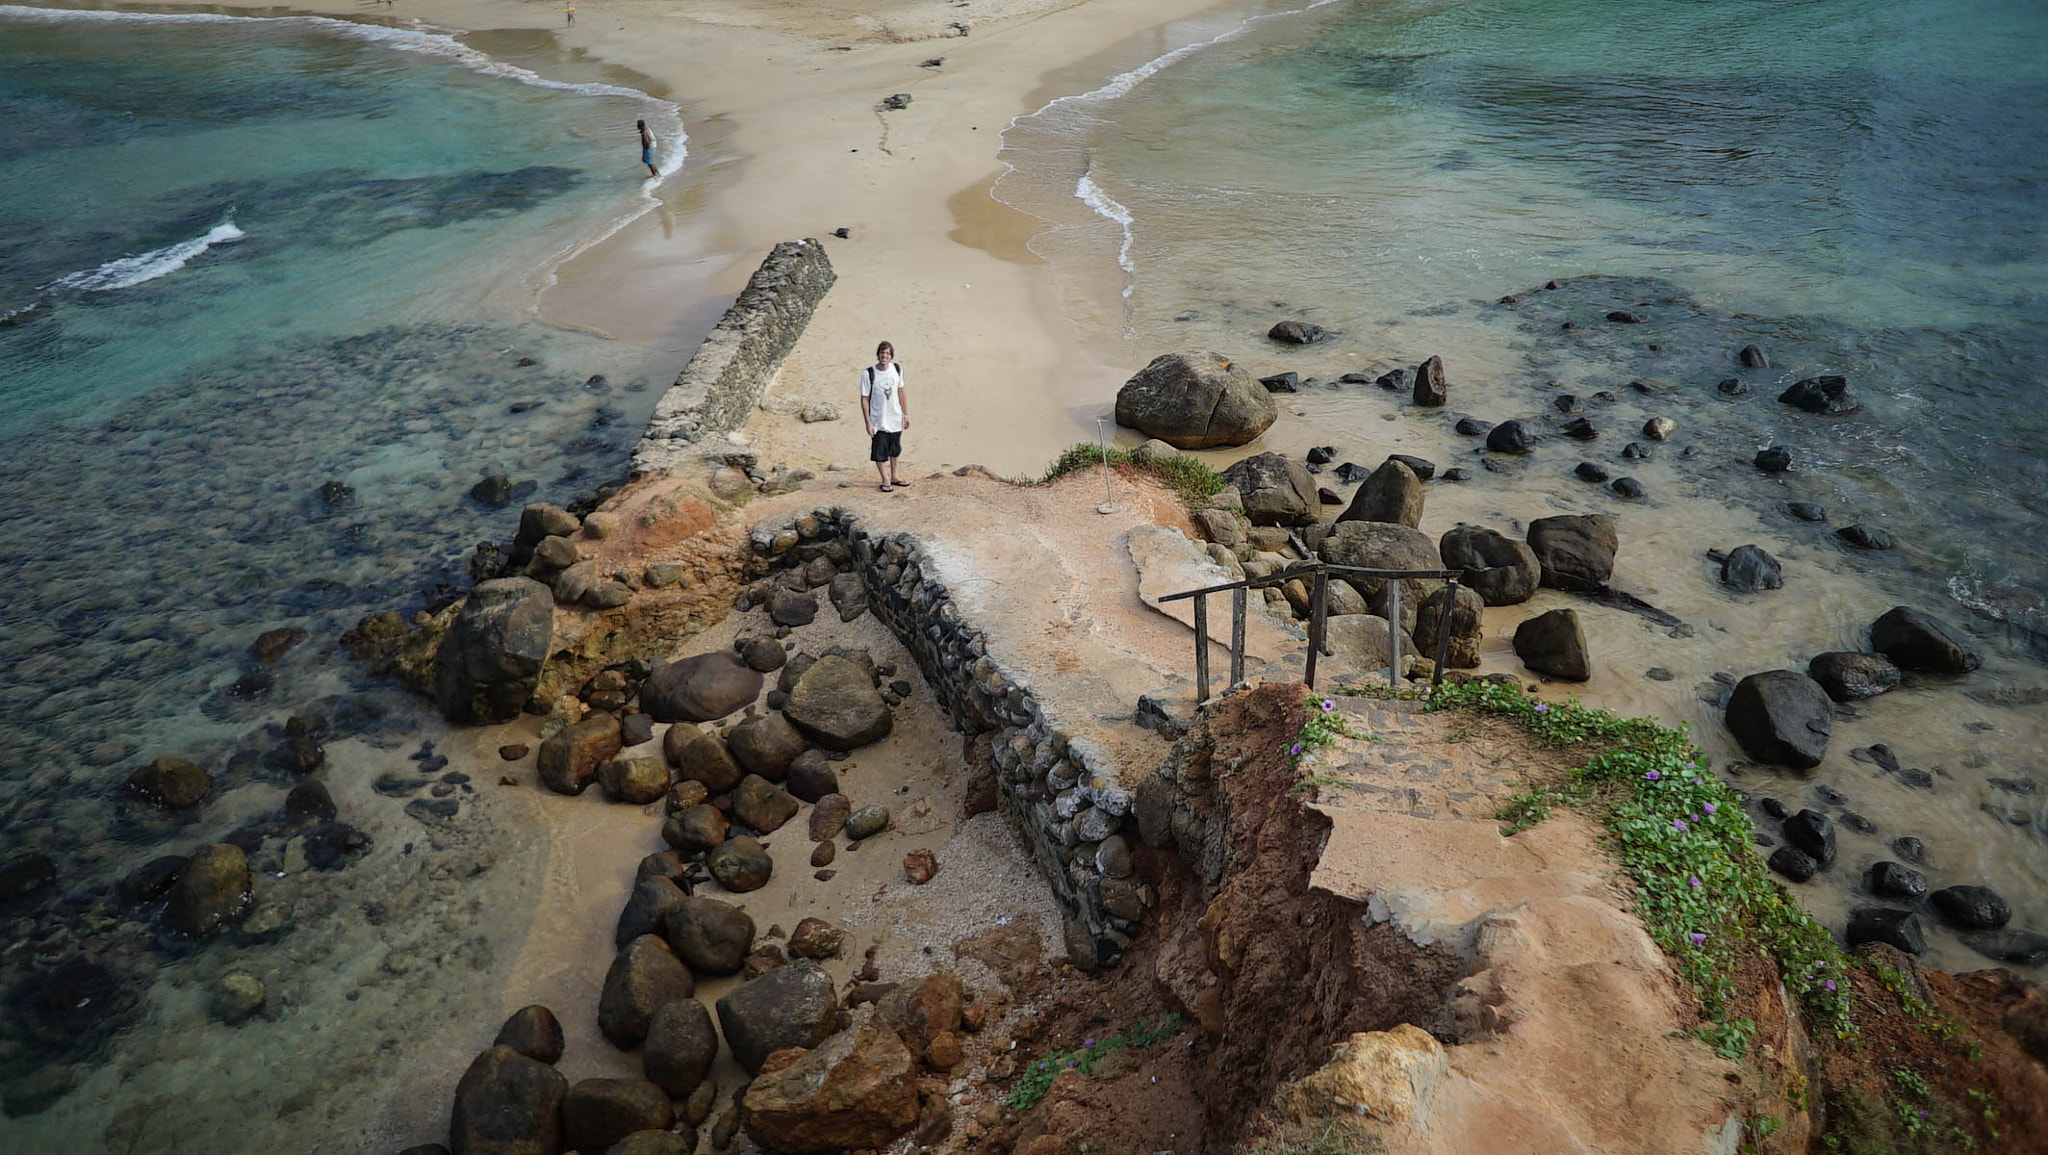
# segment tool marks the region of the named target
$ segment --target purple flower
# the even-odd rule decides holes
[[[1290,749],[1290,755],[1295,756],[1299,756],[1303,750],[1303,746],[1299,743],[1294,743]]]
[[[1701,880],[1696,875],[1689,877],[1689,885],[1694,888],[1698,888],[1703,885]]]
[[[1702,821],[1702,815],[1695,813],[1690,816],[1691,821],[1696,824]]]
[[[1084,1039],[1084,1047],[1092,1047],[1096,1041],[1092,1038]]]
[[[1662,778],[1659,771],[1655,769],[1651,769],[1644,774],[1645,779],[1652,782],[1658,781]]]
[[[1684,819],[1673,819],[1673,825],[1674,829],[1680,832],[1686,831],[1688,827]]]
[[[1078,1068],[1078,1060],[1070,1060],[1067,1065],[1070,1068]]]
[[[1705,803],[1703,807],[1706,814],[1711,815],[1717,812],[1717,809],[1715,805],[1711,803]]]
[[[1334,710],[1334,704],[1333,700],[1325,699],[1320,704],[1321,711],[1329,712]]]
[[[1835,991],[1837,988],[1836,983],[1831,979],[1824,981],[1824,988],[1831,992]]]
[[[1551,707],[1546,703],[1538,703],[1535,707],[1535,712],[1540,713],[1547,713]]]
[[[1693,932],[1688,936],[1695,946],[1703,945],[1707,938],[1706,934],[1699,932]]]

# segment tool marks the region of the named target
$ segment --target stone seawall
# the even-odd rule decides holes
[[[739,428],[808,323],[816,307],[837,278],[820,241],[813,238],[777,244],[659,402],[631,459],[631,473],[636,476],[665,471],[692,459],[694,446],[704,438]]]
[[[838,542],[848,548],[866,606],[896,634],[915,658],[936,697],[963,733],[988,736],[998,787],[998,807],[1022,837],[1066,912],[1066,948],[1076,964],[1090,970],[1112,963],[1138,933],[1146,896],[1134,873],[1132,850],[1136,837],[1131,796],[1108,752],[1062,725],[1056,711],[989,651],[985,634],[965,618],[916,539],[907,533],[871,534],[850,511],[821,507],[807,514],[755,526],[751,546],[774,571],[804,566]]]

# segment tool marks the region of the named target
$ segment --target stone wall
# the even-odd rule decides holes
[[[774,568],[807,563],[834,541],[845,543],[872,611],[900,638],[919,665],[933,693],[962,731],[989,737],[1003,814],[1021,835],[1066,913],[1067,950],[1077,965],[1093,970],[1114,961],[1137,933],[1144,908],[1142,886],[1134,876],[1131,848],[1137,840],[1131,797],[1106,751],[1060,724],[1056,706],[1040,700],[1027,683],[988,651],[983,632],[967,621],[917,541],[908,534],[870,534],[853,513],[821,507],[808,514],[754,527],[751,547]]]
[[[816,238],[777,244],[659,402],[631,459],[631,473],[637,476],[667,470],[691,460],[694,445],[703,438],[738,429],[807,325],[816,307],[837,278],[822,245]]]

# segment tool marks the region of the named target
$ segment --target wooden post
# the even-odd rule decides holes
[[[1327,572],[1319,568],[1315,574],[1315,583],[1313,587],[1311,621],[1309,635],[1309,648],[1304,676],[1309,689],[1314,689],[1318,659],[1323,647],[1327,599]]]
[[[1243,585],[1232,590],[1232,629],[1230,677],[1232,687],[1244,681],[1244,653],[1246,628],[1247,590]]]
[[[1387,599],[1390,627],[1390,662],[1389,671],[1390,687],[1397,690],[1400,686],[1401,655],[1400,638],[1402,630],[1401,621],[1401,578],[1388,578]]]
[[[1197,594],[1194,599],[1194,624],[1196,639],[1196,660],[1198,703],[1209,700],[1209,662],[1206,602],[1206,594]]]
[[[1434,691],[1441,683],[1443,666],[1447,658],[1451,612],[1456,606],[1459,581],[1457,577],[1452,577],[1444,588],[1445,600],[1443,609],[1440,613],[1437,627],[1438,639],[1435,666],[1431,679],[1431,687]]]

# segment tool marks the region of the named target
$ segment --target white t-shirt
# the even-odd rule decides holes
[[[867,405],[869,418],[877,432],[901,432],[904,428],[904,415],[900,397],[903,381],[900,369],[892,362],[888,367],[878,370],[872,366],[861,371],[859,391]]]

